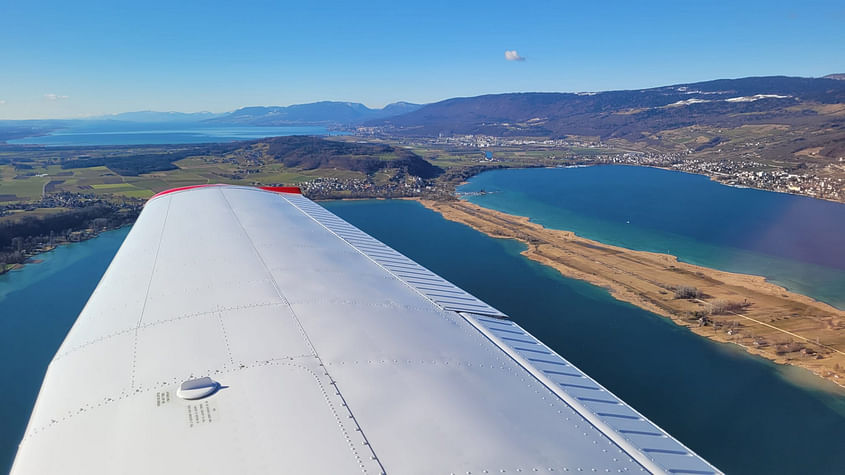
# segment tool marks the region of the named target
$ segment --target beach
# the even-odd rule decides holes
[[[519,240],[527,245],[522,255],[555,269],[565,276],[585,281],[607,289],[613,297],[667,318],[702,336],[718,341],[736,344],[748,351],[779,363],[801,367],[845,387],[845,312],[827,304],[787,290],[759,276],[727,272],[681,262],[673,255],[631,250],[583,238],[569,231],[548,229],[523,217],[506,214],[464,201],[441,201],[417,200],[424,206],[439,213],[446,219],[467,225],[492,237]]]

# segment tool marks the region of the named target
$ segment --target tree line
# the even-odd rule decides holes
[[[38,217],[28,216],[19,219],[0,222],[0,273],[4,272],[8,264],[19,264],[24,262],[28,257],[50,245],[71,241],[74,233],[91,230],[95,233],[103,230],[112,229],[134,222],[140,212],[141,206],[120,206],[108,203],[100,203],[87,207],[68,210],[57,214]]]

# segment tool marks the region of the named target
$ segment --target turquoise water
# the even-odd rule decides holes
[[[43,262],[26,266],[20,270],[0,275],[0,369],[3,389],[0,393],[0,473],[9,470],[17,445],[22,437],[47,366],[128,232],[129,227],[103,234],[92,240],[60,247],[39,257]]]
[[[729,271],[761,275],[789,289],[845,309],[845,205],[786,194],[724,186],[702,176],[651,168],[622,166],[598,166],[582,168],[527,169],[496,170],[473,177],[459,191],[472,192],[483,190],[488,194],[470,196],[466,199],[483,206],[512,214],[530,217],[533,221],[550,228],[570,230],[583,237],[628,248],[672,254],[687,262]]]
[[[149,144],[179,144],[225,142],[257,139],[275,136],[304,135],[330,135],[329,131],[323,127],[308,127],[304,126],[290,127],[218,127],[196,124],[154,124],[132,123],[111,123],[105,124],[78,126],[57,130],[47,135],[10,140],[9,144],[28,144],[52,146],[136,145]]]
[[[512,316],[515,320],[675,436],[728,473],[845,473],[845,464],[839,451],[845,446],[845,391],[801,370],[779,366],[724,345],[705,340],[657,316],[611,298],[606,291],[579,281],[563,278],[555,271],[520,256],[521,243],[490,238],[465,226],[445,220],[416,203],[404,201],[357,201],[324,203],[332,211]],[[5,391],[0,391],[0,469],[9,468],[47,365],[126,234],[125,228],[82,243],[62,247],[43,256],[44,261],[0,277],[0,353]]]

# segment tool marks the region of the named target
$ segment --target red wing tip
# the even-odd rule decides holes
[[[302,190],[298,187],[292,186],[281,186],[277,187],[265,186],[261,186],[260,189],[273,192],[281,193],[285,193],[302,194]]]
[[[211,187],[226,186],[222,184],[202,184],[200,185],[194,185],[174,188],[162,191],[152,196],[148,201],[167,194],[198,188]]]
[[[174,188],[162,191],[152,196],[148,201],[167,194],[198,188],[225,186],[230,186],[225,184],[202,184],[200,185],[194,185]],[[273,187],[269,186],[261,186],[256,188],[263,190],[278,193],[285,193],[302,194],[300,187],[288,186]]]

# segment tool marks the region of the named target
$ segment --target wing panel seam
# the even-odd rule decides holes
[[[137,359],[138,331],[141,325],[148,301],[153,280],[155,279],[155,272],[158,262],[158,257],[164,237],[167,222],[173,197],[169,197],[161,227],[158,244],[157,245],[150,276],[145,293],[144,302],[137,322],[135,327],[133,343],[130,388],[135,388],[135,380]]]

